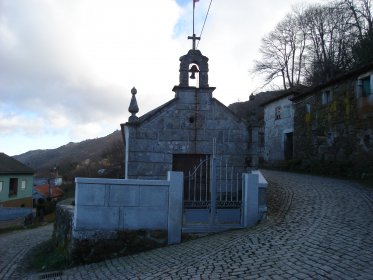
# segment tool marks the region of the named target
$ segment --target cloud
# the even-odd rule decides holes
[[[58,145],[69,136],[71,141],[79,141],[90,137],[103,136],[111,132],[128,119],[128,108],[131,96],[130,91],[134,85],[138,91],[137,98],[141,115],[174,97],[173,86],[178,84],[179,68],[179,57],[187,52],[192,46],[186,37],[192,33],[191,17],[192,13],[191,1],[179,0],[138,0],[134,1],[124,0],[0,0],[0,110],[0,133],[10,139],[12,134],[40,137],[44,133]],[[209,85],[218,87],[214,96],[227,105],[240,99],[247,100],[249,95],[261,82],[258,78],[253,79],[249,75],[250,65],[257,55],[261,37],[275,25],[296,1],[264,0],[260,2],[238,0],[234,1],[213,1],[199,48],[210,60]],[[196,33],[199,35],[210,0],[201,0],[196,5]],[[12,149],[12,143],[2,144],[3,149]]]
[[[42,118],[32,118],[33,122],[29,122],[30,118],[26,118],[25,116],[19,115],[5,115],[4,113],[0,113],[0,135],[5,135],[16,132],[16,131],[21,132],[25,135],[28,136],[34,135],[35,133],[39,133],[43,132],[43,128],[45,124]]]
[[[162,83],[159,78],[176,65],[167,58],[171,49],[177,49],[173,37],[173,28],[182,9],[172,1],[120,1],[116,0],[104,1],[49,1],[2,1],[0,21],[0,60],[5,63],[0,64],[0,87],[1,99],[12,108],[14,114],[22,114],[26,112],[33,112],[47,123],[56,124],[53,116],[64,120],[64,126],[56,125],[61,128],[68,125],[84,125],[90,122],[122,118],[124,122],[128,114],[127,110],[132,86],[137,84],[142,90],[143,99],[153,101],[158,98],[154,95],[154,89]],[[11,123],[15,119],[8,116],[2,116],[2,121]]]

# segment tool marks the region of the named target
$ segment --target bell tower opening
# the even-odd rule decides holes
[[[188,82],[189,87],[190,86],[195,86],[197,89],[199,86],[199,72],[200,72],[197,64],[195,63],[191,63],[188,68],[189,68],[189,71],[188,71],[190,74]]]

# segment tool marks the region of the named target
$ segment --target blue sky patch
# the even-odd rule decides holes
[[[191,3],[193,1],[191,0],[176,0],[177,4],[181,6],[185,6]]]

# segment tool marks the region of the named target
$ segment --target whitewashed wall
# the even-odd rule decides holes
[[[168,172],[168,180],[136,180],[114,179],[76,178],[75,208],[74,215],[74,227],[73,231],[76,238],[89,238],[90,232],[101,231],[138,230],[142,229],[149,230],[168,230],[168,243],[176,243],[180,242],[181,234],[183,181],[183,176],[181,172]]]
[[[281,160],[284,160],[284,150],[285,134],[288,133],[293,132],[294,128],[294,110],[292,102],[289,100],[290,96],[288,96],[281,99],[272,102],[266,105],[264,109],[264,119],[265,123],[264,127],[265,139],[264,156],[264,160],[268,162],[273,162]],[[276,107],[281,107],[281,119],[275,119],[275,118]]]

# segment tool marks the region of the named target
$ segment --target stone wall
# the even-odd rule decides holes
[[[301,160],[303,165],[311,165],[320,164],[327,167],[335,166],[341,170],[335,170],[338,172],[348,172],[353,169],[360,169],[360,172],[364,172],[366,166],[373,169],[373,102],[372,98],[373,94],[368,97],[362,96],[359,92],[358,82],[359,76],[353,76],[348,79],[320,88],[310,94],[299,99],[294,100],[295,106],[295,127],[294,131],[295,157]],[[324,97],[327,92],[329,92],[329,98]]]
[[[182,185],[183,177],[180,172],[168,172],[168,180],[135,180],[76,178],[75,200],[73,205],[72,200],[63,201],[56,206],[56,220],[54,230],[54,238],[56,246],[65,252],[67,260],[71,263],[86,263],[120,255],[125,255],[179,242],[181,241],[182,211]]]
[[[176,98],[142,117],[136,122],[129,122],[125,124],[128,138],[127,148],[128,152],[128,178],[159,179],[164,179],[164,175],[168,170],[172,170],[173,154],[200,154],[213,155],[213,139],[216,139],[216,154],[228,158],[230,165],[242,167],[243,170],[250,165],[248,161],[258,153],[254,150],[250,155],[249,146],[250,141],[247,124],[239,118],[225,106],[211,96],[214,88],[205,88],[201,89],[190,87],[185,88],[175,87]]]
[[[72,235],[73,224],[74,206],[74,199],[68,199],[57,203],[55,213],[55,219],[53,237],[55,244],[66,256],[67,261],[70,262],[72,261],[72,252],[74,251],[74,247]]]
[[[183,176],[182,172],[168,172],[167,180],[137,180],[80,178],[76,178],[74,225],[73,235],[75,239],[95,238],[96,232],[107,232],[110,236],[110,232],[133,230],[163,230],[168,231],[168,239],[169,243],[176,243],[180,242],[181,232],[182,208]]]
[[[58,250],[64,254],[68,263],[74,265],[78,264],[95,262],[114,257],[127,255],[167,245],[167,231],[155,230],[120,230],[108,232],[102,231],[97,231],[89,237],[77,239],[73,237],[73,220],[75,207],[72,204],[74,200],[70,199],[58,203],[56,209],[56,218],[54,228],[53,239]]]
[[[56,245],[66,256],[67,261],[72,264],[87,263],[113,257],[131,254],[158,247],[181,242],[182,222],[182,175],[177,172],[169,172],[169,177],[174,187],[169,189],[166,201],[161,201],[168,209],[168,217],[167,226],[155,226],[153,221],[147,226],[139,226],[150,217],[156,223],[163,220],[162,215],[157,209],[148,205],[144,205],[134,217],[127,216],[124,210],[130,203],[132,208],[129,213],[136,213],[136,205],[141,199],[138,195],[144,195],[143,203],[151,197],[141,191],[136,195],[133,188],[126,196],[123,191],[115,194],[115,199],[126,200],[115,205],[122,214],[107,217],[108,221],[101,219],[105,212],[97,195],[100,191],[91,186],[85,186],[83,192],[79,193],[79,177],[77,189],[77,205],[71,200],[66,200],[57,204],[56,211],[56,218],[53,237]],[[267,210],[266,203],[266,194],[267,182],[258,169],[250,174],[244,174],[243,189],[242,214],[240,227],[249,227],[254,225],[259,221],[265,219]],[[85,182],[94,185],[94,179],[106,191],[103,195],[104,203],[110,201],[110,191],[106,188],[115,182],[124,181],[137,182],[138,186],[146,180],[129,180],[107,179],[98,179],[80,178],[80,183]],[[98,210],[88,213],[80,212],[80,207],[87,203],[95,203]],[[221,224],[219,225],[212,225],[208,232],[228,229],[233,225]],[[122,225],[131,223],[133,224],[126,227]],[[144,207],[153,212],[144,211]],[[120,222],[120,217],[124,219],[124,223]],[[94,195],[88,195],[90,190]],[[118,222],[112,226],[114,220]],[[156,200],[156,196],[152,197]]]

